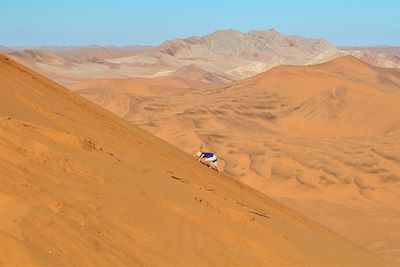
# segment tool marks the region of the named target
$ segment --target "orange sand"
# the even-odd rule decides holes
[[[195,161],[185,153],[95,105],[6,57],[0,56],[0,176],[0,265],[11,266],[246,266],[385,266],[383,261],[363,249],[241,183],[212,171]]]

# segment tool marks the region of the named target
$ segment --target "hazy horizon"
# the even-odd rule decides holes
[[[243,32],[273,28],[285,35],[298,35],[309,38],[324,39],[337,46],[400,46],[400,24],[397,19],[400,3],[393,1],[281,1],[256,1],[252,2],[234,1],[146,1],[28,1],[1,1],[0,6],[3,12],[0,18],[0,45],[11,47],[66,46],[86,46],[90,45],[109,46],[147,45],[154,46],[171,39],[205,35],[221,29],[233,29]]]
[[[167,39],[159,43],[155,44],[142,44],[138,43],[126,44],[99,44],[95,43],[81,44],[56,44],[50,45],[52,44],[32,45],[23,45],[11,46],[0,43],[0,46],[2,46],[13,49],[17,49],[42,48],[68,48],[91,47],[113,47],[120,48],[137,46],[148,47],[155,47],[167,41],[177,39],[184,39],[197,36],[202,36],[214,33],[215,31],[228,30],[237,30],[235,29],[217,29],[209,33],[206,33],[202,35],[192,35],[188,36],[178,37]],[[325,40],[339,48],[356,47],[396,47],[400,46],[400,44],[386,44],[364,45],[337,45],[333,43],[326,39]],[[289,35],[284,34],[275,28],[271,28],[267,29],[254,29],[247,31],[240,31],[243,32],[248,32],[254,30],[259,30],[263,31],[273,29],[282,34],[288,36],[300,36],[305,38],[316,39],[325,39],[323,38],[315,38],[297,34]]]

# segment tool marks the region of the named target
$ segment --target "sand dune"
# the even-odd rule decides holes
[[[311,66],[279,66],[252,78],[216,88],[166,97],[154,97],[136,96],[134,103],[124,117],[180,148],[191,153],[199,147],[216,151],[224,161],[225,172],[261,191],[267,193],[368,248],[393,261],[400,261],[400,224],[400,209],[398,203],[400,195],[400,161],[397,154],[400,149],[400,76],[398,71],[374,67],[350,56],[346,56],[323,64]]]
[[[309,137],[334,136],[361,136],[375,134],[381,134],[399,128],[400,124],[399,110],[400,72],[388,69],[380,69],[367,64],[351,56],[347,56],[319,65],[305,67],[287,66],[278,67],[268,72],[233,86],[230,91],[245,93],[266,91],[272,95],[272,100],[277,103],[269,109],[270,114],[275,117],[274,122],[281,132]],[[228,91],[221,94],[229,94]]]
[[[222,84],[230,82],[234,80],[233,78],[223,74],[215,73],[208,71],[205,70],[193,64],[189,64],[191,65],[184,66],[181,68],[173,72],[170,76],[176,78],[187,80],[203,82],[203,83]]]
[[[156,266],[263,266],[267,265],[326,266],[385,266],[384,262],[343,238],[239,182],[213,172],[176,148],[102,109],[6,57],[1,56],[0,65],[1,104],[0,109],[0,168],[2,181],[0,187],[0,264],[6,266]]]

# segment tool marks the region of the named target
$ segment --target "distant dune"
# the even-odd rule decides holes
[[[114,113],[122,117],[129,113],[140,97],[168,96],[187,93],[214,88],[221,85],[229,79],[225,76],[209,73],[195,66],[187,66],[173,72],[168,76],[155,77],[151,78],[110,79],[102,79],[82,81],[69,86],[69,88],[77,92],[81,95]]]
[[[146,70],[129,66],[120,66],[107,61],[110,59],[133,56],[145,52],[153,47],[137,46],[116,47],[110,46],[106,47],[96,46],[74,47],[56,47],[46,46],[48,47],[26,48],[20,48],[6,51],[11,58],[30,67],[44,75],[53,79],[62,84],[69,84],[86,79],[109,78],[124,78],[136,76],[147,76],[152,74],[160,68],[153,69],[149,68]]]
[[[206,83],[215,84],[222,84],[230,82],[234,80],[233,78],[225,74],[214,73],[209,71],[207,71],[193,64],[189,65],[187,65],[182,67],[172,73],[171,72],[171,77],[178,78],[186,80],[195,81]]]
[[[400,260],[400,211],[399,207],[400,161],[397,153],[400,149],[400,75],[398,70],[377,68],[350,56],[345,56],[326,63],[310,66],[279,66],[257,76],[223,86],[168,96],[135,96],[129,111],[124,111],[124,117],[191,154],[198,147],[214,150],[223,159],[225,172],[261,191],[267,193],[357,242],[391,260]]]
[[[345,56],[323,64],[305,67],[287,66],[279,66],[266,73],[260,75],[246,81],[240,82],[232,86],[230,92],[239,90],[244,93],[267,91],[273,95],[280,107],[271,108],[270,113],[275,117],[274,124],[280,132],[310,137],[351,136],[362,136],[376,134],[383,134],[393,130],[400,129],[399,103],[400,99],[400,71],[387,69],[381,69],[367,64],[351,56]]]

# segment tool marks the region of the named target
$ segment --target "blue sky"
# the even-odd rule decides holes
[[[0,45],[16,46],[63,45],[129,45],[133,44],[156,45],[168,39],[182,38],[194,35],[203,35],[219,29],[233,28],[242,31],[273,28],[284,34],[326,39],[336,45],[400,45],[400,1],[250,1],[127,1],[25,1],[10,1],[0,0]]]

